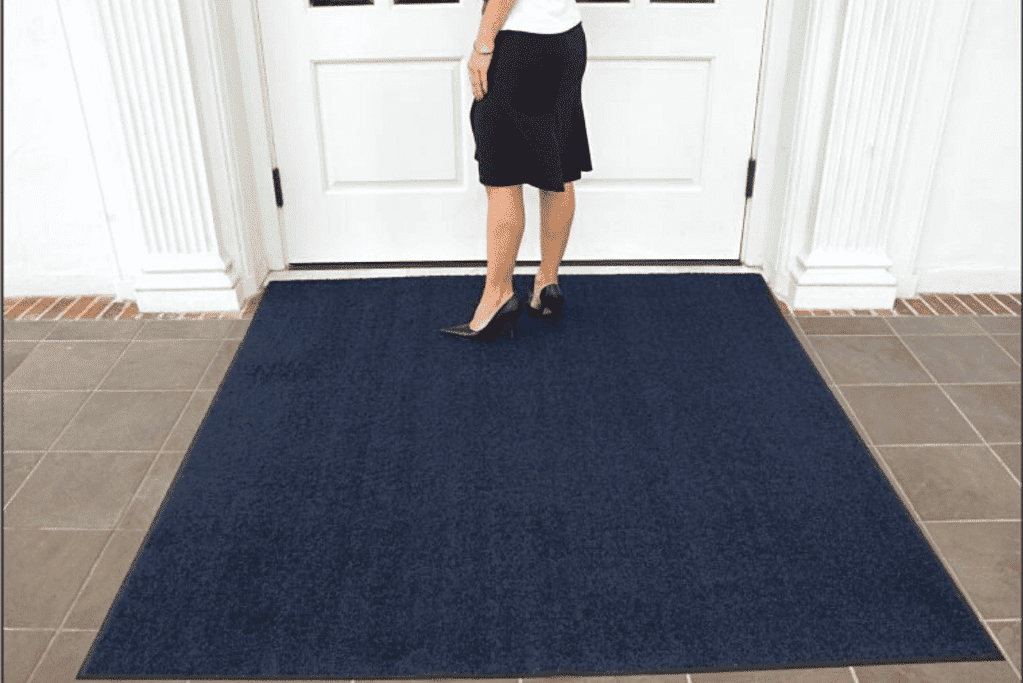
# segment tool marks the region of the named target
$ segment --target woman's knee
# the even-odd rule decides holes
[[[563,194],[573,189],[572,182],[563,182],[564,190],[561,192],[553,191],[549,191],[541,188],[540,190],[541,194],[550,196]]]

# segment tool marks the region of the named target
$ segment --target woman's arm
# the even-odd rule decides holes
[[[515,0],[484,0],[481,23],[477,40],[477,44],[484,46],[489,50],[493,49],[495,39],[498,32],[504,24],[508,14],[514,4]]]

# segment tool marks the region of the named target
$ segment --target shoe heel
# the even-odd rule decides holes
[[[539,309],[534,309],[528,298],[525,305],[530,316],[535,319],[546,319],[557,325],[557,321],[561,314],[564,298],[559,285],[556,283],[546,287],[541,291],[539,296],[541,304]],[[543,314],[546,309],[549,313]]]
[[[493,331],[489,337],[489,341],[493,341],[502,336],[506,329],[512,341],[516,338],[518,319],[522,312],[523,308],[522,304],[516,299],[515,304],[515,308],[509,310],[505,310],[503,314],[497,314],[503,318],[499,321],[495,318],[488,327],[492,327]]]

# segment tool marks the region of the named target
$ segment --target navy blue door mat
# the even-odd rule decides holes
[[[484,277],[466,276],[272,282],[78,675],[78,679],[149,678],[397,679],[631,675],[1003,659],[802,347],[758,274],[562,275],[566,303],[559,327],[522,315],[516,340],[504,336],[489,344],[443,335],[439,329],[471,319]],[[515,289],[524,297],[533,276],[518,276]]]

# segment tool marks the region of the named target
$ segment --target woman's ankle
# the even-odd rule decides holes
[[[551,278],[543,273],[538,272],[534,277],[534,285],[539,285],[546,286],[550,284],[558,283],[558,276],[556,272]]]

